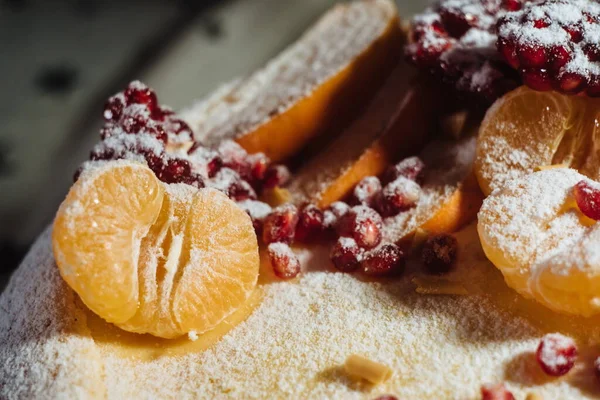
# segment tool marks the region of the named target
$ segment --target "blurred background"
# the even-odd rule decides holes
[[[0,290],[36,237],[49,223],[72,182],[73,173],[88,156],[92,146],[97,141],[104,101],[133,79],[140,79],[155,89],[161,102],[177,110],[204,96],[223,82],[258,68],[301,35],[303,31],[336,1],[331,0],[138,0],[0,0]],[[401,15],[408,17],[424,7],[425,0],[397,0]]]

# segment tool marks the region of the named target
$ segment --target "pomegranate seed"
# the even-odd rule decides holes
[[[383,222],[380,215],[372,208],[365,206],[355,206],[348,211],[339,221],[338,226],[338,233],[340,236],[353,237],[357,243],[361,248],[369,249],[375,247],[381,242],[382,236],[381,231],[383,226]]]
[[[252,186],[246,181],[242,179],[238,179],[231,182],[227,190],[227,194],[231,199],[237,201],[250,200],[254,200],[258,197]]]
[[[248,159],[250,163],[250,170],[252,181],[260,181],[264,180],[269,164],[269,159],[265,155],[261,153],[257,153],[249,156]]]
[[[354,239],[346,237],[340,237],[335,244],[332,249],[330,257],[332,262],[337,269],[342,272],[352,272],[358,269],[363,256],[363,250],[358,245]]]
[[[556,46],[551,50],[552,56],[552,67],[554,70],[558,70],[568,63],[571,59],[571,55],[569,51],[563,46]]]
[[[574,43],[578,43],[582,41],[583,37],[583,29],[581,25],[574,25],[576,26],[567,27],[563,27],[565,30],[569,35],[571,39]]]
[[[277,242],[268,244],[267,250],[268,256],[272,266],[275,275],[282,279],[292,279],[299,275],[301,269],[299,260],[288,244],[279,242]]]
[[[127,101],[127,105],[136,104],[144,104],[148,106],[150,110],[152,110],[157,107],[157,98],[154,92],[146,86],[140,82],[135,81],[131,83],[125,91],[124,94]]]
[[[263,186],[266,190],[272,188],[279,186],[283,186],[289,181],[291,174],[287,167],[280,165],[271,165],[267,170],[264,177]]]
[[[558,85],[560,90],[564,93],[576,93],[580,92],[584,85],[585,85],[586,81],[584,77],[576,73],[563,73],[558,80]]]
[[[324,212],[323,224],[326,229],[336,229],[339,221],[350,209],[350,207],[346,202],[336,201],[329,206]]]
[[[459,38],[465,34],[471,27],[476,25],[477,18],[474,14],[466,13],[459,13],[453,10],[441,10],[440,14],[444,25],[446,30],[452,37]]]
[[[124,105],[120,97],[116,96],[112,96],[105,104],[103,116],[106,121],[118,121],[121,116],[123,109]]]
[[[400,177],[403,177],[416,182],[421,182],[423,178],[424,171],[425,165],[423,161],[418,157],[414,156],[405,159],[393,166],[388,169],[385,175],[385,184],[393,181]]]
[[[561,376],[567,374],[573,367],[578,354],[575,342],[570,338],[557,333],[552,333],[544,336],[538,346],[536,353],[536,358],[540,366],[545,373],[551,376]]]
[[[376,198],[379,196],[382,186],[380,181],[377,177],[369,176],[362,179],[355,187],[353,193],[353,201],[357,204],[361,204],[371,206],[375,203]]]
[[[179,159],[170,159],[167,163],[165,168],[161,172],[158,177],[161,180],[167,183],[173,183],[182,182],[183,178],[189,176],[191,172],[191,166],[189,162],[185,160]]]
[[[535,46],[527,46],[519,49],[518,54],[520,61],[521,65],[527,68],[531,68],[542,67],[546,64],[547,60],[546,52],[543,47]]]
[[[517,11],[521,9],[522,8],[522,4],[521,1],[517,0],[504,0],[504,7],[509,11]]]
[[[499,50],[502,55],[509,65],[516,69],[520,67],[520,61],[516,51],[516,47],[513,43],[506,40],[499,40],[498,44]]]
[[[600,185],[591,183],[587,181],[583,180],[575,185],[573,192],[576,202],[581,212],[587,217],[597,221],[600,220]]]
[[[257,233],[262,232],[262,227],[264,219],[269,215],[272,211],[271,207],[266,203],[260,201],[252,200],[247,200],[238,202],[238,206],[247,212],[251,219],[254,227]]]
[[[515,400],[514,395],[501,383],[496,384],[487,384],[482,386],[481,389],[482,400]]]
[[[378,202],[378,209],[382,214],[382,215],[387,217],[396,215],[401,212],[416,206],[421,194],[421,188],[417,183],[402,176],[397,178],[397,179],[390,183],[383,189],[382,194]]]
[[[399,274],[403,272],[405,264],[405,257],[403,252],[396,244],[384,244],[378,248],[367,253],[361,264],[363,272],[368,275],[379,276],[392,274]]]
[[[319,239],[324,229],[324,214],[319,208],[312,204],[308,204],[301,209],[299,216],[299,220],[296,228],[295,239],[302,242],[308,242],[312,240]]]
[[[424,264],[429,273],[442,274],[448,272],[454,264],[456,260],[458,248],[458,242],[452,235],[446,234],[439,234],[428,237],[423,246],[421,257]]]
[[[542,91],[547,91],[552,90],[552,83],[548,71],[544,69],[538,70],[522,70],[522,77],[525,84],[531,88],[535,90]]]
[[[265,219],[263,225],[263,239],[264,243],[269,244],[275,242],[280,242],[289,243],[293,240],[296,227],[299,218],[297,208],[293,205],[288,203],[275,208]]]
[[[189,173],[191,174],[182,177],[181,182],[195,187],[199,189],[204,188],[205,186],[204,180],[201,175],[192,173]]]

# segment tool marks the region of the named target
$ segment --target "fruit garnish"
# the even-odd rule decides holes
[[[556,90],[564,93],[573,94],[583,91],[590,96],[600,96],[600,47],[598,43],[598,33],[600,29],[600,6],[596,1],[582,0],[548,0],[524,4],[522,10],[506,14],[498,23],[498,47],[507,62],[520,73],[524,83],[535,90]]]
[[[566,374],[572,369],[577,358],[578,352],[574,340],[559,333],[552,333],[544,336],[541,340],[536,351],[536,360],[545,373],[552,376],[561,376]]]
[[[386,243],[366,253],[361,263],[362,270],[366,275],[377,276],[381,276],[393,274],[400,274],[403,272],[405,264],[405,254],[396,244]]]
[[[378,177],[372,176],[367,176],[360,181],[355,187],[353,191],[352,199],[352,203],[365,205],[366,206],[373,207],[376,201],[380,195],[382,188],[381,182]]]
[[[412,43],[406,47],[407,58],[418,67],[425,70],[429,70],[443,81],[452,85],[460,92],[471,94],[490,102],[519,85],[519,77],[503,59],[496,48],[496,22],[508,12],[520,9],[526,1],[504,0],[441,0],[413,19],[411,34]]]
[[[376,207],[381,214],[385,216],[394,216],[413,207],[415,207],[421,195],[421,188],[419,184],[414,181],[403,176],[400,176],[386,185],[383,189],[376,205]]]
[[[300,209],[298,224],[296,225],[295,239],[303,243],[318,241],[316,240],[322,239],[322,235],[325,229],[324,220],[324,213],[317,207],[313,204],[307,204]]]
[[[263,226],[263,233],[262,238],[264,243],[268,244],[277,242],[290,243],[293,241],[297,224],[299,219],[297,207],[290,203],[286,203],[276,208],[264,219]]]
[[[488,384],[482,385],[481,390],[481,400],[515,400],[514,395],[506,388],[504,384],[500,383],[496,384]]]
[[[590,125],[594,120],[584,121],[583,118],[586,114],[586,101],[576,97],[567,97],[555,92],[538,92],[526,87],[521,87],[507,94],[496,102],[488,111],[480,126],[475,165],[475,172],[481,188],[485,195],[490,194],[494,189],[502,187],[506,181],[525,175],[540,166],[563,163],[567,165],[585,166],[588,156],[593,164],[593,154],[588,154],[583,144],[594,133],[594,127]]]
[[[364,250],[360,247],[358,245],[354,239],[349,237],[339,237],[331,251],[330,258],[335,268],[342,272],[355,272],[359,267],[364,255]]]
[[[259,263],[257,240],[251,220],[246,213],[222,193],[212,188],[199,189],[183,184],[168,185],[160,182],[153,172],[143,164],[123,160],[98,164],[85,170],[71,189],[58,211],[53,228],[53,251],[62,277],[91,310],[107,321],[129,331],[170,338],[193,332],[201,333],[211,329],[244,303],[256,285]]]
[[[573,189],[573,193],[577,204],[581,212],[586,216],[596,221],[600,220],[600,185],[591,183],[590,181],[582,180],[575,185]]]
[[[339,222],[338,229],[339,236],[351,237],[355,240],[359,247],[366,249],[370,249],[376,246],[381,242],[383,222],[381,216],[372,208],[365,206],[355,206],[350,209],[342,218]]]
[[[447,273],[452,268],[456,261],[458,248],[458,243],[455,237],[449,234],[439,234],[428,237],[424,243],[421,252],[421,258],[424,266],[429,273],[438,274]]]
[[[276,276],[282,279],[290,279],[295,277],[300,273],[301,269],[300,262],[288,244],[280,242],[275,242],[268,245],[267,250],[268,256]]]
[[[550,169],[533,173],[506,183],[504,187],[496,190],[485,200],[478,214],[478,231],[482,247],[487,257],[502,273],[508,285],[527,298],[532,298],[555,311],[588,317],[600,313],[600,298],[597,288],[600,283],[600,259],[597,255],[600,244],[600,226],[584,221],[581,211],[573,205],[573,187],[583,180],[591,186],[598,185],[572,169]]]

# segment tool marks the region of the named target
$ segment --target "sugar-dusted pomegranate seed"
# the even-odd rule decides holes
[[[400,177],[402,177],[418,182],[422,182],[425,165],[423,161],[419,157],[416,156],[405,159],[393,166],[389,168],[386,173],[384,182],[388,183],[393,181]]]
[[[362,179],[355,187],[353,191],[353,199],[352,199],[355,204],[361,204],[369,206],[373,206],[382,189],[381,181],[377,177],[369,176]]]
[[[266,203],[260,201],[254,200],[243,200],[245,201],[237,202],[238,206],[247,212],[251,219],[256,232],[262,232],[262,225],[264,220],[273,209]]]
[[[573,192],[576,202],[581,212],[587,217],[597,221],[600,220],[600,184],[594,184],[588,181],[582,180],[575,185]]]
[[[248,160],[250,164],[250,172],[252,181],[256,182],[264,180],[267,170],[269,166],[269,159],[262,153],[253,154],[248,156]]]
[[[251,185],[246,181],[241,179],[231,181],[227,189],[227,194],[232,200],[236,201],[253,200],[257,199],[257,195],[255,191]]]
[[[263,241],[268,244],[278,242],[290,243],[294,238],[295,230],[299,219],[297,207],[292,204],[286,203],[276,208],[265,218],[263,226]]]
[[[106,103],[104,109],[103,116],[106,121],[117,121],[120,119],[124,106],[122,96],[112,96]]]
[[[452,37],[459,38],[465,34],[471,27],[476,25],[477,17],[473,14],[466,12],[458,12],[453,9],[442,8],[440,14],[444,25],[447,31]]]
[[[481,392],[482,400],[515,400],[514,395],[501,383],[496,384],[486,384],[481,387]]]
[[[447,234],[439,234],[428,237],[422,248],[421,258],[424,265],[428,272],[436,274],[447,273],[452,267],[456,260],[458,249],[458,242],[454,236]]]
[[[383,216],[387,217],[396,215],[401,212],[416,206],[421,194],[421,188],[417,183],[407,178],[401,176],[391,182],[382,190],[380,198],[378,200],[377,206],[378,210]]]
[[[540,67],[546,64],[547,58],[545,48],[538,46],[527,46],[519,49],[518,54],[520,61],[520,65],[527,68],[533,68]]]
[[[336,201],[329,206],[324,212],[323,222],[325,229],[337,229],[337,225],[340,219],[350,210],[350,206],[346,203],[341,201]]]
[[[282,279],[291,279],[297,276],[301,272],[301,268],[299,260],[288,244],[279,242],[269,243],[267,249],[267,253],[275,275]]]
[[[200,175],[195,173],[191,173],[188,175],[184,176],[181,178],[181,182],[195,187],[199,189],[204,188],[205,186],[204,178]]]
[[[295,239],[302,242],[307,242],[317,240],[320,238],[324,230],[324,214],[320,209],[313,204],[308,204],[301,208],[299,215],[299,220],[296,228]]]
[[[157,98],[154,92],[145,85],[138,81],[133,81],[128,87],[125,91],[124,95],[128,105],[135,104],[143,104],[148,106],[151,110],[157,107]]]
[[[361,248],[370,249],[377,246],[381,242],[383,222],[381,216],[373,209],[363,205],[353,207],[340,219],[337,228],[339,236],[353,237],[357,243]]]
[[[161,180],[167,183],[175,183],[182,182],[185,177],[190,175],[191,171],[191,167],[190,163],[186,160],[178,159],[170,159],[167,163],[165,168],[161,172],[158,177]]]
[[[561,376],[567,374],[573,367],[577,357],[578,353],[574,340],[559,333],[552,333],[544,336],[538,346],[536,353],[536,358],[540,366],[545,373],[552,376]]]
[[[331,260],[337,270],[344,272],[352,272],[358,269],[362,260],[364,250],[360,248],[353,238],[345,237],[340,237],[333,247],[330,256]]]
[[[272,188],[279,186],[283,186],[290,180],[291,174],[288,168],[283,165],[276,164],[278,165],[271,165],[265,173],[263,184],[263,187],[267,189]]]
[[[362,261],[361,266],[364,273],[368,275],[378,276],[394,274],[399,274],[403,272],[405,264],[405,256],[402,250],[395,244],[387,243],[367,253]]]
[[[504,7],[509,11],[517,11],[521,9],[522,7],[522,2],[519,0],[504,0]]]

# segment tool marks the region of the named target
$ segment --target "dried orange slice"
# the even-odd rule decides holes
[[[132,332],[147,333],[167,338],[179,336],[191,332],[202,333],[212,328],[244,303],[256,285],[259,263],[257,239],[250,219],[246,213],[219,191],[212,189],[198,189],[182,184],[168,185],[161,183],[147,166],[125,161],[116,161],[102,164],[83,173],[71,189],[56,216],[53,232],[53,250],[61,275],[89,308],[104,319]]]

